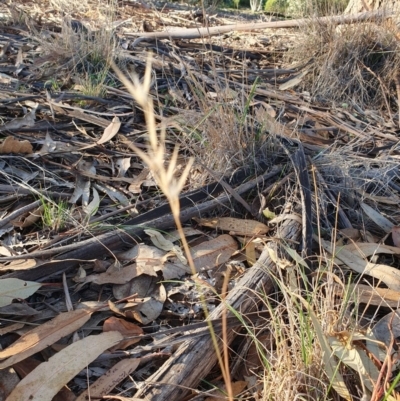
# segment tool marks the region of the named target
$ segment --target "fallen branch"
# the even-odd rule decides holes
[[[125,246],[131,246],[135,244],[135,237],[142,235],[145,228],[151,227],[157,229],[164,230],[174,227],[175,223],[168,205],[163,205],[139,216],[126,223],[123,230],[117,229],[83,241],[51,249],[41,250],[28,254],[0,258],[0,263],[20,259],[34,259],[46,258],[46,261],[29,270],[20,270],[1,276],[5,278],[16,278],[35,281],[76,267],[80,261],[96,259],[102,256],[109,255]],[[220,183],[213,183],[202,189],[182,196],[181,201],[182,208],[180,215],[181,222],[186,222],[195,217],[201,217],[205,213],[231,201],[231,195],[224,193],[218,196],[224,189]],[[276,176],[281,170],[281,166],[276,166],[268,172],[235,188],[235,192],[240,195],[247,192],[264,181]],[[235,183],[241,178],[243,182],[248,175],[245,171],[237,172],[234,178]]]
[[[193,39],[214,36],[235,31],[251,31],[261,29],[296,28],[311,22],[310,18],[303,18],[301,19],[256,23],[250,23],[197,28],[183,29],[172,29],[160,32],[146,32],[126,33],[126,37],[137,37],[132,46],[134,47],[141,42],[147,39]],[[336,24],[336,25],[347,24],[380,18],[390,18],[393,14],[389,12],[381,10],[371,12],[367,12],[351,15],[330,16],[318,18],[311,21],[321,25]]]

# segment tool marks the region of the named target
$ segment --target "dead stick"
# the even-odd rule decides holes
[[[385,11],[378,10],[373,12],[367,12],[350,15],[329,16],[313,19],[313,20],[306,18],[290,20],[258,23],[253,23],[239,24],[197,28],[168,30],[160,32],[151,32],[145,33],[141,32],[133,33],[126,33],[125,36],[138,37],[133,43],[133,47],[145,39],[192,39],[213,36],[236,31],[251,31],[261,29],[296,28],[311,22],[315,22],[321,25],[336,24],[336,25],[347,24],[379,18],[390,18],[393,13]]]

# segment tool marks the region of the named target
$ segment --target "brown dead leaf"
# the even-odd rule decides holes
[[[21,228],[25,228],[29,227],[33,225],[42,218],[42,214],[44,210],[44,206],[40,206],[31,212],[29,212],[20,217],[19,220],[14,220],[10,223],[17,227]]]
[[[0,369],[8,367],[44,349],[57,341],[61,338],[72,333],[78,329],[89,320],[92,311],[81,309],[60,314],[53,319],[29,331],[8,347],[0,351],[0,359],[7,359],[0,363]]]
[[[103,332],[114,331],[119,331],[124,338],[129,337],[142,335],[143,331],[138,325],[116,317],[110,317],[104,321],[103,328]],[[140,341],[139,337],[132,339],[127,339],[122,341],[113,348],[115,349],[125,349],[130,346]]]
[[[352,240],[354,241],[358,241],[360,238],[361,237],[360,232],[358,229],[350,228],[345,228],[340,230],[340,233],[347,238]]]
[[[126,298],[136,293],[135,301],[137,299],[140,303],[131,305],[125,304],[123,311],[126,317],[134,319],[144,324],[148,324],[157,318],[162,311],[163,306],[166,299],[166,292],[164,286],[159,283],[159,279],[156,277],[146,275],[142,275],[135,278],[126,284],[120,285],[114,285],[113,292],[115,298],[119,299]]]
[[[85,283],[93,283],[101,285],[106,284],[124,284],[128,282],[139,275],[138,270],[136,264],[131,264],[122,268],[117,263],[110,266],[105,273],[95,274],[87,276],[84,280]]]
[[[75,342],[51,357],[48,361],[41,364],[23,379],[15,388],[7,399],[7,401],[51,401],[61,388],[72,379],[83,369],[103,352],[123,339],[119,332],[109,332],[94,336],[90,336]]]
[[[246,244],[245,251],[247,261],[251,267],[256,261],[256,252],[255,243],[252,241],[250,241],[250,242]]]
[[[355,252],[365,257],[374,256],[372,255],[385,253],[386,254],[395,254],[400,255],[400,247],[387,245],[378,243],[372,243],[364,242],[362,243],[359,242],[355,243],[351,243],[347,245],[343,246],[343,248],[350,251]]]
[[[382,306],[380,305],[396,308],[399,306],[400,295],[400,291],[395,291],[387,288],[373,287],[367,285],[359,284],[350,284],[346,290],[346,293],[352,294],[354,293],[356,298],[359,303],[371,305]],[[335,285],[335,294],[342,296],[344,295],[344,291],[343,287],[339,285]]]
[[[33,149],[31,144],[29,141],[25,140],[21,141],[9,136],[5,138],[5,139],[0,145],[0,154],[3,153],[16,153],[29,154],[33,153]]]
[[[227,217],[220,218],[211,218],[203,219],[193,218],[200,225],[217,229],[230,232],[237,235],[249,236],[260,235],[268,233],[269,227],[264,224],[254,220],[242,219]]]
[[[197,272],[210,269],[228,261],[234,252],[238,249],[238,245],[234,238],[227,234],[225,234],[209,241],[206,241],[196,246],[191,249],[192,258]]]
[[[20,259],[12,261],[10,263],[6,264],[0,264],[0,270],[26,270],[35,267],[37,263],[34,259]]]
[[[144,182],[145,182],[150,171],[148,168],[143,168],[143,169],[139,174],[139,175],[133,178],[131,183],[128,188],[128,191],[134,194],[140,194],[142,191],[141,187]]]

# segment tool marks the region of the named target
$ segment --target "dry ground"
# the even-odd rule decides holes
[[[386,17],[340,26],[311,17],[297,28],[228,33],[195,39],[139,39],[146,32],[268,21],[272,16],[220,12],[159,3],[42,0],[11,2],[0,5],[0,132],[0,346],[0,400],[65,400],[110,399],[182,400],[215,399],[283,400],[397,399],[399,317],[396,312],[400,293],[398,227],[400,223],[399,136],[399,39],[397,27]]]

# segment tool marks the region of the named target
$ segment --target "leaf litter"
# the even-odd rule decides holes
[[[289,282],[291,291],[296,291],[296,282],[303,276],[296,268],[308,269],[325,285],[335,277],[333,310],[339,311],[345,297],[353,299],[358,315],[369,319],[369,335],[357,327],[363,320],[353,316],[347,325],[338,321],[326,330],[311,305],[306,306],[322,351],[325,373],[336,393],[350,400],[351,385],[345,381],[343,363],[372,394],[391,383],[382,379],[382,369],[395,373],[393,348],[398,334],[398,294],[400,290],[398,225],[399,178],[397,170],[398,94],[390,85],[391,96],[360,97],[352,105],[337,97],[331,105],[305,89],[316,69],[311,65],[291,63],[283,56],[290,46],[290,29],[274,37],[274,31],[239,33],[231,29],[224,36],[207,37],[206,41],[181,37],[155,40],[142,32],[144,26],[159,30],[172,25],[194,28],[203,23],[204,13],[171,5],[156,12],[142,3],[118,7],[119,25],[108,31],[100,28],[102,16],[94,11],[88,28],[57,13],[55,20],[45,14],[38,20],[28,17],[30,4],[26,2],[13,9],[30,19],[31,34],[11,23],[1,25],[1,49],[0,204],[1,277],[0,284],[0,368],[14,367],[13,384],[7,391],[8,400],[36,399],[49,400],[62,394],[74,398],[117,396],[117,384],[131,398],[152,382],[151,372],[160,368],[187,337],[197,339],[194,327],[220,306],[227,293],[240,285],[243,274],[255,267],[264,249]],[[177,167],[172,173],[178,180],[191,155],[197,156],[180,198],[181,217],[195,269],[191,271],[164,197],[150,169],[132,149],[148,149],[145,116],[111,69],[107,54],[99,64],[90,55],[97,41],[110,50],[128,75],[134,70],[142,79],[149,50],[153,51],[151,97],[154,101],[157,130],[166,132],[166,158],[172,157],[174,144],[182,146]],[[308,218],[315,230],[313,257],[303,257],[310,233],[291,239],[281,233],[285,224],[305,223]],[[298,169],[300,153],[304,153],[314,183],[305,189],[312,194],[313,213],[305,217],[301,188],[304,184]],[[206,15],[208,23],[214,26],[243,22],[234,14],[219,12]],[[238,382],[231,382],[235,396],[251,390],[249,377],[237,373]],[[216,380],[210,369],[185,386],[208,392],[199,379]],[[64,289],[73,302],[68,308],[62,282],[62,272],[67,273]],[[383,102],[371,111],[371,99]],[[326,267],[314,261],[324,255]],[[242,325],[237,318],[228,328]],[[281,247],[279,252],[267,247],[271,244]],[[392,360],[386,368],[377,362]],[[128,7],[135,7],[134,19]],[[276,295],[274,303],[285,297]]]

